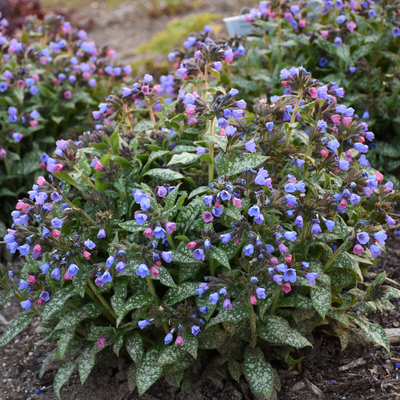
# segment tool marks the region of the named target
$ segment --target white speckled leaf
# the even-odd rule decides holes
[[[295,329],[293,328],[288,328],[288,332],[284,342],[285,344],[293,346],[297,348],[301,348],[309,346],[312,346],[310,342]]]
[[[119,355],[119,353],[123,345],[124,341],[124,337],[122,332],[119,332],[117,336],[113,345],[113,350],[118,357]]]
[[[9,289],[11,290],[7,290],[1,297],[0,295],[0,306],[4,303],[5,303],[6,300],[11,297],[15,294],[15,290],[13,289]]]
[[[221,322],[238,322],[248,318],[251,313],[251,309],[245,304],[240,304],[236,306],[231,310],[224,309],[218,312],[217,316],[211,319],[207,326],[207,329],[213,325],[217,324]]]
[[[107,342],[103,347],[99,348],[97,345],[97,341],[95,341],[86,346],[81,353],[78,360],[79,366],[79,371],[80,379],[82,384],[85,382],[94,366],[96,362],[96,355],[105,348],[109,343]]]
[[[70,297],[78,293],[76,289],[72,284],[58,291],[51,296],[49,301],[44,305],[42,315],[41,313],[42,320],[46,320],[52,315],[61,311],[64,306],[65,301]]]
[[[137,293],[131,296],[123,306],[121,312],[117,319],[117,326],[120,324],[123,318],[126,314],[128,312],[131,310],[140,308],[151,305],[153,302],[153,297],[150,293],[146,292],[142,293]]]
[[[60,359],[64,358],[70,342],[73,338],[75,335],[75,330],[73,329],[63,331],[59,339],[59,343],[58,345],[57,352],[54,357],[54,359]]]
[[[204,296],[201,298],[200,299],[197,295],[196,297],[196,306],[200,308],[201,307],[207,306],[208,307],[207,312],[207,314],[205,314],[199,313],[200,317],[206,321],[208,321],[211,317],[213,313],[217,306],[217,304],[213,305],[209,300],[208,297]]]
[[[197,219],[198,215],[205,207],[204,201],[200,198],[196,198],[181,210],[177,218],[177,222],[178,226],[177,226],[179,234],[184,235],[188,229],[195,219]]]
[[[189,331],[187,331],[182,334],[185,345],[183,346],[187,352],[194,358],[196,359],[197,357],[198,344],[198,340],[196,336],[195,336]]]
[[[331,302],[332,298],[330,286],[322,284],[313,286],[310,290],[310,294],[313,305],[315,309],[320,315],[324,319],[326,315],[331,306]]]
[[[155,168],[145,173],[145,175],[149,176],[154,179],[159,179],[163,181],[171,181],[181,179],[185,178],[184,177],[184,176],[178,172],[168,169],[159,168]]]
[[[77,363],[77,361],[73,362],[67,362],[60,365],[58,369],[53,382],[53,386],[56,396],[61,399],[60,391],[63,385],[67,382],[74,371],[76,367]]]
[[[128,336],[125,341],[126,347],[127,350],[133,361],[137,364],[142,360],[143,355],[144,351],[143,346],[143,340],[141,335],[139,332],[135,331],[132,335]]]
[[[177,288],[172,288],[168,290],[163,299],[168,305],[172,305],[176,303],[186,299],[187,298],[195,295],[195,290],[199,287],[199,283],[193,282],[186,282],[179,284]]]
[[[221,264],[226,267],[230,269],[230,265],[228,257],[225,251],[218,247],[213,247],[209,250],[208,255],[209,257],[216,260],[219,264]]]
[[[276,344],[283,344],[288,334],[289,328],[289,324],[287,320],[281,317],[274,315],[269,315],[265,317],[265,324],[261,323],[257,325],[257,334],[263,339],[271,343]]]
[[[130,392],[133,392],[135,390],[136,386],[136,366],[135,364],[131,364],[128,369],[127,374],[128,381],[128,385]]]
[[[29,325],[31,324],[34,316],[34,312],[24,312],[20,315],[9,325],[7,327],[0,339],[0,347],[6,344],[14,337],[18,334]]]
[[[164,199],[164,210],[167,211],[173,207],[175,205],[176,199],[178,195],[181,184],[178,184]]]
[[[165,348],[158,359],[158,363],[161,365],[165,365],[172,364],[182,357],[186,354],[186,350],[185,349],[186,344],[185,342],[185,346],[176,345],[174,344]]]
[[[343,252],[339,255],[338,255],[331,265],[329,269],[329,270],[333,270],[336,268],[348,268],[355,272],[360,280],[363,281],[363,276],[358,263],[351,255],[346,252]]]
[[[163,366],[158,365],[157,361],[164,347],[164,343],[160,343],[151,347],[146,353],[142,361],[137,369],[136,379],[139,395],[140,396],[146,392],[162,375],[163,371]]]
[[[261,349],[248,347],[245,352],[244,373],[252,391],[255,396],[259,395],[264,396],[268,399],[272,395],[274,377],[273,370],[270,364],[265,361],[264,356]]]
[[[158,277],[161,283],[165,286],[176,288],[177,287],[172,277],[167,268],[160,266],[161,267],[157,267],[159,271],[159,273]]]
[[[199,348],[204,349],[212,349],[220,347],[225,341],[227,337],[227,332],[218,328],[218,326],[214,326],[209,329],[200,333],[197,337],[198,338]]]
[[[173,156],[168,164],[168,165],[179,164],[188,165],[194,163],[200,156],[196,154],[185,152],[181,152],[183,153],[173,155]]]
[[[73,285],[76,289],[80,296],[83,297],[85,296],[85,291],[88,284],[88,278],[90,274],[90,272],[87,266],[83,265],[81,265],[77,274],[73,277],[73,282],[72,280]]]
[[[53,361],[55,355],[58,349],[56,348],[55,348],[49,352],[46,356],[46,357],[43,361],[39,374],[39,379],[41,379],[49,366],[50,366]]]
[[[241,374],[242,374],[242,366],[240,363],[233,359],[229,359],[228,362],[228,369],[231,376],[234,379],[238,382],[239,382]]]
[[[118,277],[114,279],[114,287],[113,285],[114,294],[111,298],[111,304],[113,309],[118,316],[122,314],[125,301],[127,294],[127,281],[125,277]]]
[[[173,262],[178,263],[190,264],[194,263],[198,263],[199,261],[194,259],[193,256],[193,250],[192,250],[187,247],[187,243],[182,241],[175,250],[172,251],[172,258]]]
[[[206,192],[211,189],[207,186],[202,186],[192,191],[191,192],[189,196],[189,200],[190,199],[198,195],[202,194]]]
[[[144,231],[148,226],[148,224],[146,224],[138,225],[135,220],[131,220],[131,221],[124,222],[119,224],[119,226],[129,232],[133,232],[132,233]]]
[[[55,330],[74,328],[78,323],[86,318],[97,318],[101,313],[105,306],[97,303],[92,302],[86,304],[79,308],[71,310],[64,316],[61,319],[55,328]]]
[[[239,155],[229,160],[221,167],[219,171],[218,171],[220,175],[226,175],[231,176],[239,174],[245,170],[251,168],[255,168],[261,164],[270,157],[254,154],[242,154],[244,155]]]
[[[334,332],[339,338],[341,345],[341,349],[342,351],[346,348],[350,341],[350,337],[348,328],[345,327],[341,324],[336,321],[332,320],[331,319],[330,324]]]

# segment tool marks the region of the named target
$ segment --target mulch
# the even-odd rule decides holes
[[[274,367],[278,370],[283,388],[278,395],[278,400],[325,400],[336,399],[359,400],[400,400],[400,369],[396,367],[396,363],[400,363],[400,343],[391,345],[391,359],[384,349],[369,343],[353,343],[341,352],[339,341],[332,336],[317,337],[312,349],[307,348],[297,352],[293,358],[305,357],[300,363],[289,370],[284,362],[273,362]],[[61,362],[55,362],[40,380],[38,375],[42,362],[52,347],[43,345],[35,349],[36,344],[43,338],[43,334],[36,334],[34,324],[19,334],[13,341],[0,349],[0,400],[23,400],[36,399],[57,400],[52,388],[52,382]],[[131,393],[128,388],[127,375],[128,365],[122,364],[115,358],[111,358],[93,370],[83,386],[76,372],[62,389],[62,398],[77,400],[130,400],[139,399],[137,391]],[[241,382],[219,379],[203,379],[193,388],[183,393],[174,393],[164,380],[159,380],[140,400],[254,400],[243,377]],[[381,258],[377,265],[371,268],[371,272],[379,273],[385,271],[388,277],[400,282],[400,238],[391,231],[387,244],[387,251]],[[368,315],[369,321],[380,324],[384,328],[398,328],[400,324],[400,300],[395,299],[391,301],[396,307],[389,311],[377,312]],[[2,309],[1,314],[8,322],[20,314],[20,306],[15,299],[10,299]],[[5,324],[0,320],[0,335],[5,330]],[[35,393],[38,388],[41,393]]]

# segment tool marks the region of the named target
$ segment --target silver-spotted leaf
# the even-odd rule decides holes
[[[61,395],[60,392],[63,385],[68,381],[75,369],[77,364],[77,361],[72,362],[70,361],[60,365],[57,370],[57,372],[54,378],[53,385],[54,390],[57,397],[61,399]]]
[[[7,327],[0,339],[0,347],[6,344],[29,325],[31,324],[34,317],[35,316],[33,312],[25,312],[20,315],[13,321]]]

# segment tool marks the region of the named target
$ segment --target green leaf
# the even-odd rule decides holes
[[[111,305],[113,309],[118,316],[122,314],[123,312],[123,308],[127,294],[127,281],[125,277],[118,277],[114,279],[114,287],[113,285],[114,294],[111,298]]]
[[[67,330],[63,332],[62,333],[59,339],[59,343],[58,345],[57,352],[54,357],[54,359],[62,359],[64,358],[71,340],[74,338],[75,334],[75,329],[71,329],[73,330]]]
[[[251,309],[247,305],[242,303],[242,304],[234,305],[232,310],[228,310],[224,309],[219,311],[217,316],[211,319],[207,326],[206,330],[213,325],[217,324],[221,322],[238,322],[248,318],[251,313]]]
[[[179,164],[188,165],[193,163],[199,159],[200,157],[199,155],[185,152],[180,153],[182,154],[174,154],[170,161],[167,165]]]
[[[25,312],[20,315],[13,321],[7,327],[0,339],[0,348],[6,344],[29,325],[32,323],[33,317],[36,315],[32,312]]]
[[[202,186],[192,191],[191,192],[189,196],[189,200],[190,199],[206,192],[211,189],[207,186]]]
[[[142,361],[137,369],[136,381],[138,389],[139,396],[143,395],[162,375],[163,370],[163,366],[157,364],[158,359],[164,347],[164,344],[160,343],[151,347],[146,353]]]
[[[130,220],[132,221],[122,222],[124,223],[119,223],[119,226],[129,232],[130,232],[134,233],[143,231],[147,228],[147,224],[138,225],[135,220]]]
[[[332,298],[330,285],[320,284],[318,285],[314,285],[310,290],[311,298],[314,308],[319,313],[322,318],[326,318],[325,317],[330,308]]]
[[[344,44],[345,45],[339,46],[336,49],[336,54],[345,62],[346,66],[350,66],[353,65],[353,61],[350,54],[350,48],[348,45]]]
[[[42,378],[48,368],[52,363],[55,355],[58,349],[56,348],[55,348],[49,352],[46,356],[46,357],[43,361],[40,371],[38,375],[39,379],[43,379]]]
[[[201,198],[196,198],[181,210],[177,218],[178,229],[180,234],[184,235],[194,220],[196,220],[199,213],[205,208],[204,202]]]
[[[52,316],[52,315],[61,311],[64,306],[65,301],[70,297],[78,293],[74,285],[70,285],[61,289],[52,295],[49,301],[44,305],[42,315],[41,314],[42,320],[45,320]]]
[[[214,326],[204,331],[200,332],[197,337],[198,339],[199,348],[204,349],[212,349],[220,347],[225,341],[227,337],[227,332],[218,328],[218,326]]]
[[[116,129],[113,133],[109,139],[109,143],[111,147],[113,155],[114,154],[118,154],[119,142],[119,129]]]
[[[271,365],[265,361],[264,356],[260,348],[254,348],[248,347],[245,352],[245,359],[243,367],[246,378],[253,393],[256,397],[261,396],[266,399],[270,398],[273,389],[274,375]]]
[[[295,329],[294,328],[290,328],[289,327],[287,336],[285,340],[285,344],[290,345],[296,348],[301,348],[313,345],[302,335]]]
[[[105,307],[100,304],[92,302],[86,304],[79,308],[72,310],[62,317],[60,321],[54,329],[56,330],[73,328],[77,325],[83,320],[87,318],[96,318],[100,315],[104,308]]]
[[[177,286],[174,281],[172,277],[167,268],[160,266],[161,267],[157,267],[159,271],[159,273],[158,277],[161,283],[165,286],[176,288]]]
[[[182,335],[184,342],[184,348],[192,357],[196,359],[197,357],[198,344],[198,340],[196,336],[194,336],[190,331],[186,331],[182,333]]]
[[[177,288],[172,288],[167,291],[163,299],[168,305],[173,305],[190,297],[195,295],[195,290],[199,288],[199,283],[193,282],[186,282],[179,284]]]
[[[218,171],[219,175],[226,175],[231,176],[236,175],[242,173],[245,169],[254,168],[258,167],[261,164],[266,161],[269,157],[256,154],[246,154],[244,155],[240,155],[236,156],[229,160],[222,166],[221,170]]]
[[[341,268],[342,269],[347,268],[355,272],[360,280],[363,281],[363,277],[362,272],[359,266],[358,262],[353,256],[346,252],[343,252],[337,256],[329,268],[329,270],[333,270],[337,268]]]
[[[210,250],[209,249],[208,256],[211,258],[216,260],[217,262],[230,269],[230,265],[228,257],[225,251],[218,247],[213,246]]]
[[[150,293],[146,292],[144,293],[137,293],[128,298],[127,302],[124,304],[123,309],[124,312],[134,309],[140,308],[151,305],[153,302],[153,297]]]
[[[233,359],[229,359],[228,362],[228,369],[231,376],[234,379],[238,382],[240,381],[240,377],[242,373],[242,367],[240,363]]]
[[[289,328],[289,324],[287,320],[281,317],[274,315],[269,315],[265,317],[265,325],[261,324],[257,325],[257,334],[263,339],[271,343],[276,344],[284,344],[288,334]]]
[[[78,272],[74,277],[72,282],[77,291],[81,297],[84,297],[86,288],[88,283],[88,278],[90,274],[89,268],[85,265],[81,265]]]
[[[181,184],[178,184],[164,199],[164,210],[167,211],[174,207],[179,191]]]
[[[69,361],[60,365],[57,370],[57,372],[54,378],[53,385],[54,390],[57,397],[61,399],[61,396],[60,392],[63,385],[68,381],[75,369],[77,364],[77,361],[71,362],[73,361]]]
[[[82,384],[85,382],[94,366],[96,362],[96,355],[105,348],[107,344],[100,348],[97,345],[97,341],[86,346],[81,353],[79,357],[78,364],[79,370],[80,380]]]
[[[7,299],[11,297],[15,294],[15,290],[14,289],[10,289],[5,292],[4,292],[2,296],[0,296],[0,306],[4,304],[7,300]]]
[[[182,357],[186,354],[186,351],[184,347],[186,346],[186,342],[185,341],[185,346],[175,345],[176,344],[166,347],[163,351],[158,359],[158,364],[163,365],[172,364]]]
[[[119,353],[123,345],[124,341],[124,337],[122,332],[120,332],[117,336],[113,345],[113,350],[118,357],[119,355]]]
[[[331,319],[330,324],[335,334],[338,336],[341,343],[341,349],[342,351],[346,348],[350,341],[350,337],[348,328],[333,320],[332,321]]]
[[[135,389],[137,385],[136,384],[136,366],[135,364],[131,364],[127,372],[128,383],[129,391],[132,393]]]
[[[185,178],[184,177],[184,176],[178,172],[168,169],[158,168],[156,168],[144,173],[149,176],[153,179],[158,179],[162,181],[171,181],[181,179]]]
[[[133,361],[137,364],[141,362],[144,352],[143,344],[143,340],[142,337],[139,332],[135,331],[134,333],[126,338],[126,348]]]

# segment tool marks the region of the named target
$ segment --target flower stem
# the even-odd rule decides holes
[[[24,297],[18,288],[15,284],[13,280],[14,279],[10,279],[11,282],[19,296],[21,301],[25,300],[24,299]],[[30,309],[34,311],[37,316],[38,316],[38,313],[36,309],[35,309],[32,305]]]
[[[215,269],[216,271],[215,261],[216,260],[212,259],[210,261],[210,272],[211,276],[215,276]]]
[[[299,90],[295,107],[293,111],[292,117],[290,123],[287,137],[286,144],[287,145],[289,144],[291,135],[292,129],[291,125],[294,124],[297,112],[301,99],[303,92],[302,90]]]
[[[171,236],[166,232],[165,233],[169,243],[174,250],[176,249],[176,245],[175,245]]]
[[[115,325],[116,325],[116,321],[118,318],[118,317],[114,312],[111,307],[103,297],[101,294],[96,294],[96,288],[90,278],[88,278],[88,283],[93,292],[95,293],[97,297],[107,310],[114,320],[114,321],[111,322]]]
[[[250,321],[251,333],[251,340],[250,347],[255,347],[257,343],[257,335],[256,330],[257,330],[256,326],[256,322],[254,308],[252,305],[252,310],[250,315],[249,317]]]
[[[281,286],[278,286],[275,291],[274,295],[274,299],[273,304],[270,311],[270,313],[272,316],[275,312],[280,295],[281,291]]]
[[[211,159],[211,164],[209,164],[209,183],[211,183],[214,177],[214,143],[211,139],[211,138],[213,135],[214,124],[215,118],[213,118],[210,122],[210,131],[209,135],[210,139],[209,148],[209,152]]]
[[[82,178],[86,182],[91,186],[94,188],[95,188],[95,186],[79,169],[78,170],[76,166],[73,166],[73,168],[76,172],[81,174]]]
[[[207,93],[206,89],[208,89],[208,63],[206,63],[205,68],[204,74],[204,78],[202,90],[202,98],[206,103],[206,99]]]
[[[342,248],[348,243],[346,239],[342,244],[336,251],[333,255],[328,261],[324,267],[323,272],[325,273],[329,268],[338,255],[340,255]]]
[[[8,175],[11,175],[11,172],[10,168],[7,158],[8,157],[4,157],[4,162],[6,170]]]
[[[154,301],[157,306],[161,305],[160,304],[159,300],[156,293],[152,282],[149,277],[146,277],[146,281],[149,288],[150,292],[154,298]],[[167,335],[170,331],[168,325],[165,323],[162,324],[164,330]]]
[[[155,131],[157,132],[156,123],[156,122],[153,110],[150,104],[147,104],[147,108],[151,118],[153,126]]]

